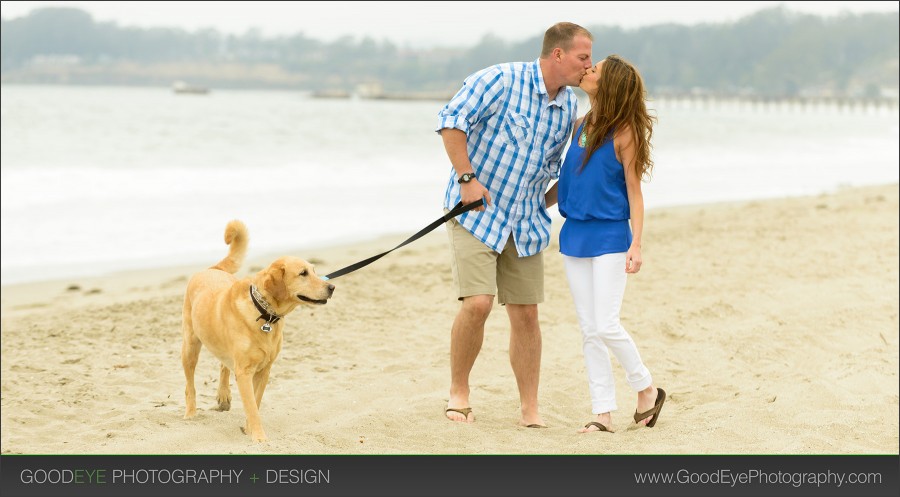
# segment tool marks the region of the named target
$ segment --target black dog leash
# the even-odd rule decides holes
[[[426,234],[432,231],[442,224],[455,217],[463,213],[483,205],[485,200],[481,199],[477,201],[463,206],[461,201],[451,210],[443,216],[433,222],[392,249],[338,270],[322,277],[325,280],[330,280],[357,270],[377,260],[391,252],[408,244],[420,238]]]

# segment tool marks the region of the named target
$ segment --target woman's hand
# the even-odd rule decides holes
[[[626,273],[638,273],[642,265],[642,259],[640,247],[632,245],[627,252],[626,257],[626,267],[625,269]]]

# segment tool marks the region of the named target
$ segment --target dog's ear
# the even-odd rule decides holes
[[[269,294],[277,301],[284,301],[289,299],[289,296],[284,277],[285,276],[286,268],[283,261],[275,261],[268,269],[264,287]]]

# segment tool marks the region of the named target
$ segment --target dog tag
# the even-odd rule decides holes
[[[267,333],[271,332],[272,326],[267,322],[262,325],[261,330]]]

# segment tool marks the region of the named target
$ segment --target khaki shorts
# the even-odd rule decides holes
[[[459,300],[473,295],[496,295],[500,304],[538,304],[544,301],[544,280],[543,253],[525,257],[519,257],[511,234],[501,254],[488,247],[458,223],[456,219],[452,219],[447,222],[451,253],[451,267]]]

